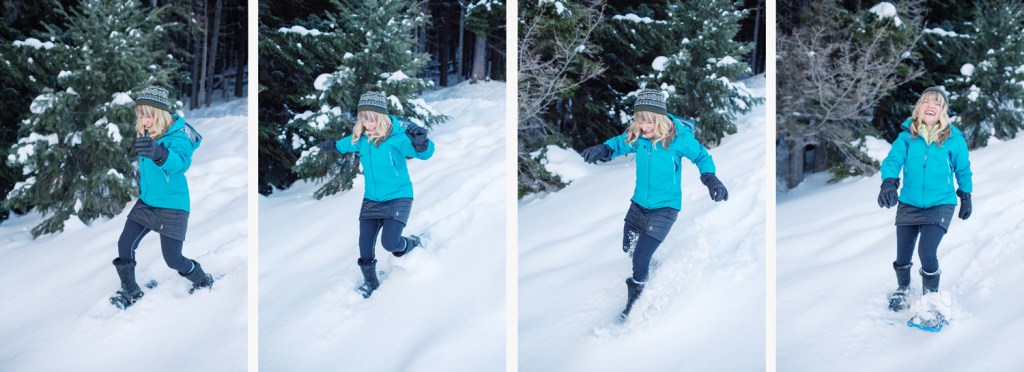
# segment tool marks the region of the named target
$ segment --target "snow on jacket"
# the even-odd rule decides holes
[[[176,115],[171,115],[173,123],[162,137],[155,142],[168,150],[167,159],[162,165],[158,165],[151,159],[139,156],[140,183],[141,200],[149,206],[190,211],[190,200],[188,186],[185,173],[191,165],[193,151],[201,145],[202,137],[184,119]]]
[[[612,148],[614,157],[636,152],[636,183],[632,200],[645,208],[652,209],[666,207],[681,210],[681,158],[686,157],[699,168],[700,173],[714,173],[716,169],[712,157],[707,151],[694,137],[691,121],[668,115],[676,127],[676,136],[666,149],[660,140],[656,143],[642,136],[631,144],[626,142],[626,132],[603,143]]]
[[[389,115],[392,123],[392,133],[377,146],[368,140],[368,136],[362,136],[353,144],[351,136],[347,136],[335,142],[336,149],[341,153],[358,152],[366,183],[364,198],[377,202],[382,202],[399,198],[413,198],[413,190],[406,162],[406,157],[412,157],[424,160],[430,159],[434,151],[434,145],[432,141],[428,141],[428,148],[422,152],[416,152],[412,145],[410,138],[406,135],[407,122],[392,115]]]
[[[909,128],[912,119],[907,119],[902,125],[903,130],[893,143],[890,151],[882,163],[881,170],[882,179],[898,178],[901,171],[904,175],[898,201],[920,208],[927,208],[946,204],[957,205],[957,198],[953,182],[955,176],[959,189],[968,193],[973,192],[972,175],[966,141],[959,129],[950,124],[951,134],[941,146],[934,142],[929,144],[920,136],[912,137]]]

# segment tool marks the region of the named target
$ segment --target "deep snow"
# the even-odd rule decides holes
[[[895,209],[879,209],[876,199],[881,181],[878,175],[845,180],[835,184],[826,184],[829,174],[816,174],[789,192],[778,194],[777,282],[778,326],[777,350],[779,370],[943,370],[1006,371],[1019,370],[1024,363],[1018,340],[1024,332],[1024,323],[1020,316],[1024,303],[1017,295],[1024,280],[1024,253],[1019,242],[1024,241],[1024,215],[1020,207],[1024,202],[1020,187],[1024,182],[1024,168],[1018,160],[1024,155],[1024,138],[995,143],[970,153],[973,173],[973,215],[966,221],[955,219],[939,246],[938,255],[942,275],[939,294],[950,299],[954,319],[937,335],[905,326],[910,314],[898,314],[887,311],[887,297],[897,286],[891,263],[895,258]],[[911,286],[915,300],[921,292],[920,263],[915,251]]]
[[[189,228],[183,255],[200,261],[208,273],[227,275],[215,283],[213,290],[189,295],[190,283],[165,265],[160,252],[159,235],[150,232],[137,249],[139,283],[154,279],[161,283],[128,311],[118,311],[107,302],[119,287],[119,280],[111,262],[117,255],[117,241],[133,201],[117,217],[93,221],[89,227],[72,217],[64,232],[31,239],[30,229],[42,220],[37,213],[14,217],[0,224],[0,296],[5,301],[0,310],[0,371],[172,371],[191,370],[246,371],[247,362],[247,170],[246,99],[238,99],[183,115],[204,137],[204,143],[195,152],[191,168],[187,173],[192,198]]]
[[[597,165],[587,165],[575,151],[550,148],[548,169],[574,180],[568,187],[555,193],[525,198],[519,203],[519,370],[524,371],[601,371],[763,370],[765,361],[765,110],[762,104],[737,120],[738,134],[727,136],[719,147],[710,150],[718,169],[717,174],[729,190],[729,201],[714,203],[699,180],[698,170],[689,161],[683,161],[683,208],[669,235],[653,257],[662,264],[652,272],[648,285],[624,327],[608,327],[624,306],[626,294],[625,279],[632,274],[630,260],[621,250],[623,223],[635,182],[635,163],[630,155]],[[744,81],[757,96],[765,96],[764,77]]]
[[[396,259],[377,245],[378,269],[390,272],[377,291],[367,301],[353,291],[363,281],[358,266],[358,215],[364,190],[364,178],[358,176],[352,189],[317,201],[311,196],[318,186],[303,182],[259,200],[260,253],[259,364],[261,370],[346,371],[499,371],[505,368],[505,161],[505,82],[489,82],[472,85],[465,83],[423,95],[426,102],[452,120],[433,128],[429,134],[437,149],[431,160],[408,160],[416,198],[405,234],[426,234],[425,248]]]

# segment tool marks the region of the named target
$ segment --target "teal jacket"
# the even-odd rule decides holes
[[[961,191],[972,193],[972,175],[966,141],[959,129],[951,125],[951,134],[941,146],[937,143],[926,144],[925,140],[919,136],[912,137],[909,128],[912,119],[907,119],[902,125],[903,130],[894,142],[890,151],[881,166],[881,179],[898,178],[902,170],[904,176],[899,196],[899,201],[919,208],[928,208],[943,204],[957,205],[957,197],[953,183],[954,175]]]
[[[157,144],[161,145],[168,150],[167,159],[162,165],[157,165],[152,159],[140,157],[138,161],[140,173],[140,199],[149,206],[190,211],[190,201],[187,181],[185,174],[191,164],[193,151],[201,145],[202,137],[184,119],[176,115],[171,115],[173,123],[162,137],[156,140]]]
[[[654,143],[649,139],[641,137],[631,144],[626,143],[626,132],[603,142],[613,150],[613,157],[636,152],[636,183],[632,200],[644,208],[653,209],[665,207],[681,210],[681,158],[686,157],[699,168],[700,173],[715,173],[716,169],[712,157],[707,151],[695,138],[693,132],[693,122],[668,115],[675,124],[677,133],[674,139],[666,149],[660,142]]]
[[[428,140],[428,148],[422,152],[416,152],[412,145],[410,138],[405,134],[407,126],[405,121],[389,114],[392,124],[392,133],[377,146],[370,142],[367,135],[362,136],[354,143],[349,135],[335,142],[335,146],[341,154],[354,152],[358,153],[366,182],[364,198],[377,202],[381,202],[401,198],[413,198],[413,190],[406,162],[406,157],[412,157],[424,160],[428,159],[434,154],[434,143]]]

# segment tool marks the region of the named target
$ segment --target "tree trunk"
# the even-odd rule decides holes
[[[205,105],[210,106],[212,99],[213,88],[216,75],[217,49],[218,49],[221,21],[222,0],[216,0],[214,7],[214,16],[212,25],[213,29],[212,34],[210,38],[211,42],[209,54],[209,68],[208,81],[206,85],[205,98]]]
[[[200,104],[205,101],[203,96],[206,91],[206,85],[209,66],[208,50],[209,42],[209,33],[208,1],[204,0],[203,3],[203,22],[202,37],[201,56],[200,60],[201,68],[199,79],[198,98],[196,107],[199,107]]]
[[[440,39],[438,43],[439,50],[439,54],[438,58],[439,62],[439,84],[442,88],[448,86],[448,70],[450,45],[450,38],[446,30],[441,30],[440,35]]]
[[[458,48],[457,46],[455,57],[457,65],[456,73],[460,82],[464,77],[463,65],[465,24],[465,6],[462,1],[459,1],[459,15]]]
[[[243,83],[245,79],[244,72],[245,74],[245,67],[247,63],[247,40],[246,33],[243,32],[239,38],[238,61],[236,66],[235,92],[235,97],[243,97]],[[243,18],[243,23],[245,22]]]
[[[486,63],[487,41],[487,34],[475,34],[475,47],[474,49],[472,79],[471,84],[485,79],[486,75]]]
[[[757,5],[754,29],[754,35],[753,39],[755,43],[755,47],[753,51],[752,50],[751,60],[749,65],[752,66],[752,72],[756,74],[759,70],[758,61],[758,52],[760,48],[764,47],[763,43],[759,40],[759,32],[761,12],[761,7],[764,0],[759,0]]]

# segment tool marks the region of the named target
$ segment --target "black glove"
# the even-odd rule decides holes
[[[728,191],[724,185],[717,177],[714,173],[703,173],[700,177],[702,183],[708,188],[711,199],[717,202],[728,200]]]
[[[972,208],[971,193],[969,193],[958,190],[956,193],[959,197],[961,202],[960,210],[958,216],[960,219],[964,220],[968,219],[972,213]]]
[[[144,136],[140,137],[137,137],[133,145],[133,151],[139,155],[139,156],[152,159],[158,166],[163,164],[167,160],[168,150],[161,145],[152,140],[149,136]]]
[[[599,161],[606,161],[610,160],[613,153],[611,147],[605,144],[599,144],[588,148],[583,150],[581,154],[585,161],[585,162],[589,163],[594,164]]]
[[[329,140],[325,140],[318,145],[321,150],[321,152],[329,152],[337,154],[341,154],[340,153],[337,149],[336,144],[337,141]]]
[[[899,186],[900,180],[897,178],[889,178],[884,180],[880,188],[881,189],[878,198],[878,206],[885,208],[890,208],[897,205],[898,201],[897,189]]]
[[[406,130],[406,134],[410,139],[413,146],[416,152],[422,152],[426,150],[428,146],[427,130],[419,126],[413,124],[409,124]]]

